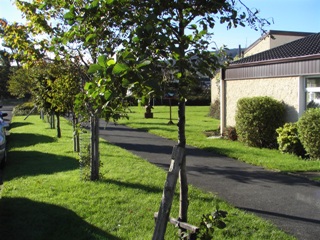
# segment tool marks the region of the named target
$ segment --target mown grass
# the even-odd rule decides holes
[[[283,154],[276,149],[264,149],[249,147],[239,142],[222,139],[208,139],[204,132],[210,130],[216,130],[219,126],[219,121],[208,116],[209,112],[209,107],[205,106],[186,106],[186,132],[187,144],[196,147],[210,151],[213,151],[245,162],[251,164],[264,167],[264,168],[277,171],[288,172],[320,171],[320,161],[304,160],[296,156],[289,154]],[[168,125],[169,117],[169,106],[155,106],[153,110],[154,118],[150,119],[144,119],[144,108],[140,107],[130,107],[129,120],[123,119],[118,122],[134,128],[141,129],[166,138],[177,140],[177,125]],[[175,124],[177,123],[177,106],[172,107],[172,117]]]
[[[72,151],[72,128],[66,121],[62,119],[62,138],[56,139],[56,131],[49,128],[48,124],[43,122],[36,116],[31,116],[25,121],[20,117],[14,117],[12,125],[9,145],[8,164],[4,172],[4,184],[1,189],[0,210],[0,227],[1,239],[31,239],[35,240],[52,239],[85,239],[151,239],[155,225],[153,215],[159,209],[166,173],[159,168],[118,147],[101,140],[101,180],[94,182],[87,182],[82,180],[83,170],[79,168],[78,155]],[[191,186],[189,192],[190,205],[189,210],[189,223],[198,225],[202,214],[209,213],[215,210],[216,204],[219,203],[220,209],[229,212],[226,220],[227,226],[226,230],[216,232],[216,239],[252,239],[256,240],[275,239],[295,239],[280,231],[268,222],[253,215],[238,210],[218,199],[213,194],[204,192]],[[178,239],[176,235],[177,230],[173,225],[168,225],[165,239]],[[178,194],[176,193],[170,216],[178,217]]]

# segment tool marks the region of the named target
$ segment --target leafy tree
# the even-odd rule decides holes
[[[32,80],[28,75],[28,69],[22,68],[17,68],[12,71],[12,72],[9,78],[8,85],[8,90],[12,96],[14,96],[18,98],[29,98],[31,97],[33,84]]]
[[[69,112],[73,112],[75,95],[79,92],[79,85],[77,76],[74,72],[72,66],[71,66],[64,62],[54,62],[50,63],[43,61],[38,61],[27,69],[21,68],[16,71],[11,77],[9,83],[9,89],[11,94],[21,98],[29,95],[37,107],[46,111],[47,113],[56,115],[57,121],[57,137],[61,137],[60,120],[60,115]]]
[[[211,38],[213,34],[210,30],[218,23],[227,24],[227,28],[249,25],[256,29],[268,23],[267,21],[257,17],[258,11],[252,11],[239,1],[229,1],[225,0],[211,1],[188,1],[180,0],[170,1],[152,0],[147,2],[135,1],[128,1],[128,7],[122,7],[127,13],[124,15],[126,19],[130,19],[129,23],[134,22],[127,46],[142,54],[147,54],[154,59],[165,59],[169,62],[170,70],[174,75],[174,79],[178,81],[178,85],[177,92],[179,97],[178,118],[178,146],[185,148],[186,144],[185,129],[185,100],[188,95],[189,86],[195,84],[200,73],[211,78],[216,69],[224,66],[221,60],[224,56],[223,51],[214,52],[210,50]],[[186,172],[186,161],[184,157],[180,171],[180,207],[179,220],[187,222],[188,194]],[[245,7],[244,11],[239,10],[238,2]],[[158,232],[154,239],[161,239],[163,236]]]
[[[8,95],[6,85],[7,87],[7,82],[9,77],[11,65],[10,61],[10,57],[8,53],[3,49],[1,49],[0,52],[0,96],[3,97],[7,97]],[[6,20],[2,19],[0,19],[0,38],[2,38],[4,33],[4,26],[6,26],[7,22]]]
[[[113,1],[88,1],[84,0],[68,1],[57,0],[33,1],[22,1],[18,0],[17,4],[21,11],[25,14],[27,21],[27,31],[31,34],[45,34],[45,38],[37,39],[33,38],[31,42],[28,42],[29,39],[19,32],[15,32],[11,29],[11,39],[7,38],[11,42],[15,34],[19,35],[18,41],[22,39],[20,44],[14,46],[19,48],[21,52],[28,52],[30,47],[34,56],[38,57],[48,51],[53,52],[56,59],[64,58],[75,62],[79,61],[78,70],[81,77],[82,89],[77,101],[78,105],[76,109],[81,110],[82,116],[90,118],[91,128],[91,179],[95,180],[99,178],[99,133],[99,119],[102,115],[108,122],[111,119],[116,119],[122,116],[124,101],[121,99],[125,96],[126,88],[135,89],[142,89],[145,87],[138,87],[140,80],[151,71],[146,71],[142,74],[136,70],[144,68],[151,63],[140,56],[133,55],[130,51],[119,52],[117,62],[112,59],[120,45],[126,33],[125,29],[120,27],[123,19]],[[37,53],[35,46],[42,46]]]

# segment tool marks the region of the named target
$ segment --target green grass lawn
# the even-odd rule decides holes
[[[10,133],[8,164],[4,172],[4,183],[1,187],[0,212],[0,238],[4,240],[27,239],[37,240],[50,239],[68,240],[107,239],[151,239],[155,225],[153,215],[159,209],[166,174],[163,170],[118,147],[109,144],[102,140],[100,145],[102,166],[101,171],[102,179],[95,182],[88,182],[81,180],[83,176],[83,170],[79,168],[78,155],[72,151],[72,127],[62,118],[62,138],[57,139],[55,130],[49,129],[49,124],[42,122],[38,116],[30,116],[26,121],[21,117],[14,117]],[[253,215],[238,210],[218,199],[213,194],[204,192],[191,186],[189,192],[190,205],[189,210],[189,222],[197,226],[202,215],[214,211],[218,202],[221,210],[229,212],[226,220],[227,228],[216,232],[216,239],[259,240],[271,239],[275,240],[295,239],[280,231],[268,222]],[[176,235],[177,229],[169,223],[165,239],[178,239]],[[172,217],[178,217],[178,193],[176,193],[171,213]],[[204,115],[205,109],[196,113]],[[155,130],[162,130],[158,126],[154,124]],[[213,120],[207,119],[207,126]],[[175,131],[168,126],[168,132]],[[168,121],[165,117],[160,121]]]
[[[208,139],[204,132],[210,130],[216,130],[219,126],[219,121],[208,116],[209,112],[209,107],[205,106],[186,106],[186,134],[187,144],[196,147],[210,151],[214,151],[221,154],[258,166],[277,171],[287,172],[312,171],[320,171],[320,161],[303,160],[296,156],[289,154],[283,154],[275,149],[260,149],[246,146],[239,142],[222,139]],[[169,117],[169,106],[155,106],[153,110],[154,118],[150,119],[144,119],[144,107],[130,107],[129,120],[123,119],[118,122],[134,128],[141,129],[166,138],[177,140],[177,107],[172,107],[172,117],[175,125],[168,125]]]

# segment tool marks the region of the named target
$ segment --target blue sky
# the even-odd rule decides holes
[[[320,32],[320,0],[241,0],[250,8],[257,8],[260,12],[260,16],[265,18],[274,23],[267,27],[266,30],[279,30],[290,31],[313,32]],[[214,30],[214,40],[219,48],[224,44],[231,48],[236,48],[240,45],[244,48],[248,46],[260,37],[261,33],[247,27],[246,28],[240,27],[235,29],[227,30],[225,26],[217,25]],[[0,18],[4,18],[11,22],[17,21],[18,22],[22,21],[21,15],[17,9],[12,5],[11,0],[0,0],[1,3],[0,8]]]

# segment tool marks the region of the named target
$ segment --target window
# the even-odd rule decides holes
[[[307,78],[306,81],[306,106],[307,108],[314,107],[320,107],[320,78]]]

